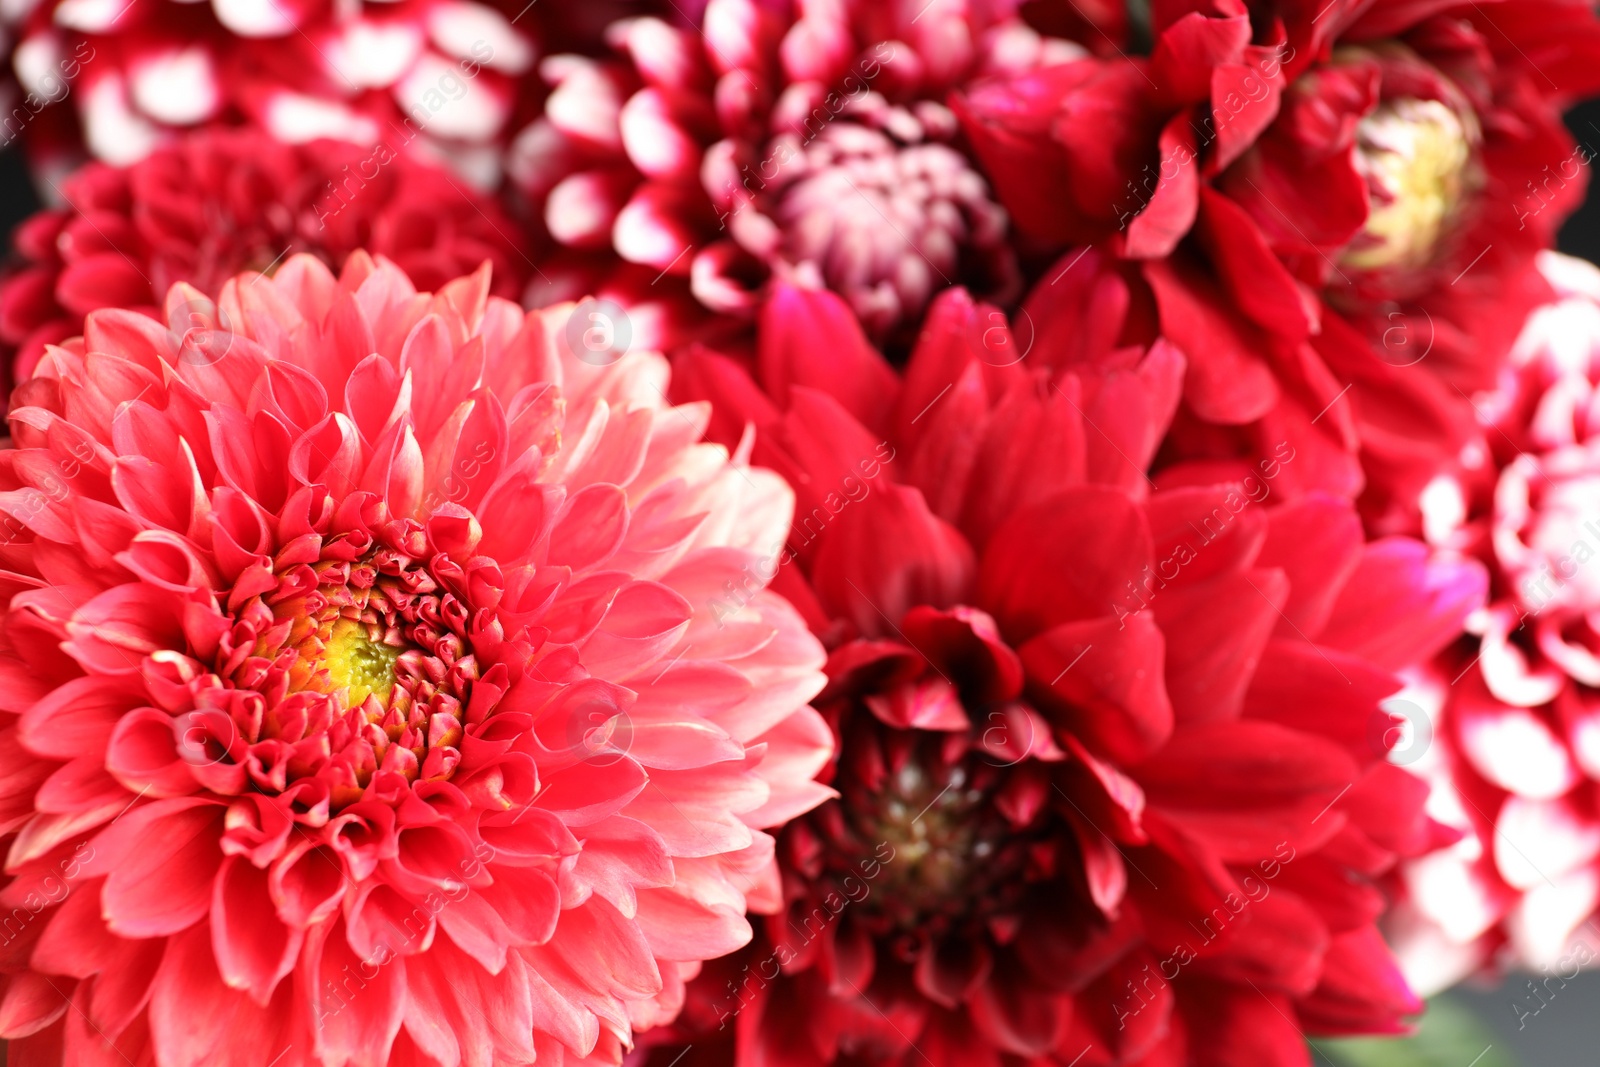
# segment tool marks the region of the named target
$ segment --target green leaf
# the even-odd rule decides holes
[[[1518,1067],[1515,1058],[1503,1042],[1484,1025],[1470,1008],[1445,996],[1434,999],[1420,1022],[1419,1032],[1410,1037],[1395,1039],[1319,1039],[1310,1043],[1317,1053],[1316,1064],[1321,1067],[1331,1063],[1337,1067]]]

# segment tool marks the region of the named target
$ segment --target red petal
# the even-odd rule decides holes
[[[386,1063],[406,1006],[406,965],[399,960],[363,960],[349,946],[343,921],[337,919],[308,936],[308,944],[301,960],[305,983],[313,987],[310,1008],[319,1024],[314,1029],[317,1052],[325,1062]],[[321,947],[309,943],[320,936]]]
[[[302,932],[286,927],[276,915],[269,888],[268,874],[238,856],[227,857],[216,877],[211,916],[211,933],[218,971],[229,986],[247,991],[262,1007],[267,1005],[278,982],[292,970],[301,942]]]
[[[982,940],[948,936],[925,948],[918,958],[914,970],[914,980],[919,991],[936,1003],[950,1009],[958,1008],[976,986],[986,980],[992,968],[991,956]]]
[[[1110,616],[1124,599],[1124,586],[1148,566],[1151,556],[1150,534],[1142,511],[1123,491],[1096,487],[1084,487],[1061,492],[1010,517],[997,531],[984,552],[979,575],[979,604],[994,615],[1014,644],[1061,622]]]
[[[1059,625],[1032,639],[1019,650],[1030,681],[1030,695],[1051,720],[1080,739],[1092,750],[1122,765],[1134,764],[1163,746],[1172,732],[1174,719],[1163,678],[1165,641],[1150,614],[1141,612],[1117,619],[1100,619]]]
[[[1214,721],[1236,717],[1270,635],[1282,619],[1278,608],[1287,598],[1287,582],[1278,571],[1259,571],[1228,574],[1197,586],[1160,590],[1150,604],[1167,642],[1166,678],[1168,694],[1178,721]]]
[[[679,274],[688,274],[694,258],[687,253],[701,241],[703,229],[716,223],[702,194],[693,186],[680,187],[647,181],[638,188],[617,216],[613,229],[613,244],[618,254],[628,261]]]
[[[1204,983],[1179,1001],[1190,1032],[1190,1050],[1193,1067],[1237,1067],[1246,1063],[1253,1067],[1311,1067],[1312,1059],[1303,1035],[1293,1019],[1296,1006],[1287,995],[1219,982]]]
[[[897,633],[907,612],[919,604],[946,609],[968,598],[974,566],[972,551],[958,531],[931,513],[921,493],[909,487],[885,485],[845,513],[825,533],[813,569],[813,583],[824,606],[837,616],[849,618],[864,636],[888,636]]]
[[[1268,723],[1243,721],[1181,726],[1168,746],[1135,770],[1153,804],[1159,799],[1172,806],[1210,807],[1237,804],[1259,807],[1267,798],[1326,794],[1328,800],[1358,779],[1357,769],[1351,758],[1330,742]]]
[[[1254,878],[1197,924],[1208,943],[1198,946],[1202,962],[1196,965],[1209,975],[1245,988],[1251,983],[1266,992],[1281,990],[1298,995],[1310,993],[1320,978],[1323,956],[1329,943],[1329,933],[1317,912],[1287,889]]]
[[[806,290],[780,282],[761,310],[758,363],[760,381],[780,406],[788,406],[790,388],[801,386],[825,391],[870,431],[883,434],[899,388],[898,377],[868,341],[853,313],[841,298],[825,290]]]
[[[1163,335],[1189,359],[1185,398],[1198,416],[1207,421],[1231,425],[1245,424],[1263,416],[1278,401],[1279,389],[1271,371],[1261,354],[1269,348],[1256,329],[1227,310],[1231,305],[1216,289],[1216,285],[1195,266],[1178,259],[1147,262],[1143,271],[1157,298]]]
[[[544,215],[546,225],[554,239],[568,246],[582,248],[606,248],[610,243],[615,221],[634,188],[637,177],[623,170],[598,170],[581,172],[566,177],[551,190],[545,204]]]
[[[1023,1056],[1043,1056],[1054,1049],[1071,1016],[1071,997],[1050,996],[1022,982],[1019,974],[1001,969],[977,987],[968,1003],[971,1018],[979,1030],[1004,1051]]]
[[[1199,154],[1195,131],[1187,113],[1180,112],[1171,119],[1160,135],[1159,181],[1144,208],[1127,226],[1123,252],[1132,259],[1153,259],[1169,256],[1195,223],[1200,201]]]
[[[109,929],[126,937],[151,937],[176,934],[204,917],[211,904],[214,879],[223,859],[219,846],[224,808],[198,800],[161,801],[130,812],[96,838],[96,849],[109,855],[122,851],[121,859],[112,865],[101,895]]]
[[[911,608],[901,625],[906,639],[933,663],[953,678],[959,675],[964,694],[984,703],[1007,701],[1017,696],[1023,681],[1023,669],[1017,654],[1004,641],[993,618],[978,609],[962,606],[942,610],[926,606]]]
[[[1387,669],[1398,669],[1427,659],[1460,635],[1466,617],[1484,602],[1488,578],[1479,562],[1433,559],[1427,547],[1409,539],[1391,538],[1369,544],[1342,592],[1319,642],[1348,651]]]
[[[81,316],[100,308],[123,308],[149,306],[156,303],[149,280],[131,260],[115,251],[91,255],[63,267],[56,286],[56,298],[70,313]]]
[[[1324,957],[1321,982],[1313,994],[1296,1005],[1304,1026],[1313,1032],[1362,1034],[1383,1033],[1405,1033],[1405,1017],[1422,1012],[1424,1005],[1407,985],[1387,946],[1372,926],[1334,937]]]
[[[11,1040],[36,1033],[57,1020],[68,1007],[67,999],[46,976],[31,971],[8,976],[3,997],[0,1001],[0,1035]]]
[[[1360,520],[1350,505],[1327,497],[1315,496],[1273,509],[1269,514],[1269,534],[1256,566],[1282,569],[1289,579],[1290,599],[1283,609],[1285,619],[1280,620],[1277,636],[1284,639],[1298,636],[1307,638],[1319,635],[1333,609],[1335,601],[1362,557],[1364,541]]]
[[[1161,29],[1151,56],[1151,74],[1167,98],[1187,103],[1208,99],[1211,93],[1211,71],[1219,64],[1239,58],[1251,37],[1250,19],[1246,16],[1211,17],[1209,12],[1191,11]]]
[[[1302,341],[1312,333],[1312,311],[1306,304],[1312,301],[1269,246],[1252,218],[1225,196],[1208,187],[1200,193],[1201,214],[1197,235],[1209,254],[1220,281],[1235,304],[1259,326],[1286,341]]]

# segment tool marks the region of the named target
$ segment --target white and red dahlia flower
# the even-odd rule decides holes
[[[507,174],[531,201],[552,241],[569,251],[553,278],[561,297],[595,291],[641,311],[641,329],[666,344],[703,328],[706,314],[749,320],[774,278],[827,287],[842,294],[874,340],[908,346],[935,292],[953,283],[1009,300],[1021,288],[1006,215],[962,145],[955,115],[944,102],[951,90],[982,74],[1023,70],[1082,54],[1077,45],[1042,37],[1008,12],[1010,5],[914,0],[804,0],[789,6],[742,0],[711,0],[694,30],[648,16],[617,22],[607,34],[616,55],[605,60],[562,54],[545,59],[540,70],[553,87],[541,117],[516,137]]]
[[[1559,297],[1531,316],[1496,390],[1480,402],[1488,461],[1459,475],[1441,475],[1425,499],[1436,539],[1484,560],[1493,575],[1491,604],[1468,626],[1472,632],[1420,675],[1410,695],[1432,745],[1415,765],[1433,778],[1432,811],[1464,834],[1460,843],[1406,868],[1407,904],[1395,922],[1405,960],[1418,985],[1436,989],[1493,962],[1544,968],[1569,960],[1600,907],[1600,821],[1594,798],[1600,775],[1600,271],[1580,261],[1546,252],[1539,267]]]
[[[92,157],[116,164],[133,163],[181,131],[210,123],[255,125],[288,144],[327,138],[446,156],[464,173],[486,185],[498,181],[501,136],[513,114],[523,76],[534,64],[533,21],[476,0],[212,0],[203,3],[178,0],[25,0],[0,12],[0,19],[15,22],[14,71],[23,88],[45,101],[65,100],[81,126],[82,143]]]
[[[124,309],[91,313],[84,337],[52,348],[12,399],[14,449],[0,452],[6,606],[0,614],[0,824],[7,844],[0,1027],[18,1061],[205,1067],[618,1063],[636,1028],[671,1018],[699,961],[736,949],[752,936],[744,911],[779,904],[771,838],[761,831],[809,809],[828,792],[810,780],[831,751],[827,726],[804,703],[822,687],[822,652],[795,611],[764,588],[765,554],[785,536],[793,499],[779,478],[704,442],[705,406],[669,406],[666,362],[645,352],[584,362],[565,343],[563,310],[528,314],[489,293],[488,269],[420,294],[394,264],[356,253],[338,278],[308,255],[225,283],[216,302],[181,284],[167,296],[168,326]]]

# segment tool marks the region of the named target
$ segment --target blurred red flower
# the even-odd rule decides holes
[[[1190,361],[1173,447],[1182,455],[1250,465],[1266,440],[1292,439],[1312,485],[1345,496],[1364,490],[1363,513],[1376,529],[1415,529],[1415,495],[1473,434],[1468,393],[1489,383],[1527,313],[1546,291],[1531,263],[1583,192],[1590,151],[1575,147],[1560,120],[1562,104],[1600,86],[1600,22],[1584,0],[1529,0],[1487,4],[1387,0],[1161,0],[1151,5],[1153,48],[1147,57],[1108,56],[998,78],[970,89],[956,108],[1017,229],[1044,248],[1094,244],[1112,252],[1139,309]]]

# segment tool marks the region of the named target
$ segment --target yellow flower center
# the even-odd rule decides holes
[[[368,626],[354,620],[340,619],[333,626],[322,653],[321,664],[332,689],[348,689],[348,707],[361,707],[371,694],[384,706],[388,705],[396,681],[394,668],[402,648],[373,639]]]
[[[1436,99],[1403,98],[1385,103],[1360,122],[1355,160],[1371,191],[1371,210],[1363,233],[1342,256],[1343,264],[1359,270],[1415,270],[1429,265],[1479,182],[1475,151],[1480,137],[1475,117]]]

